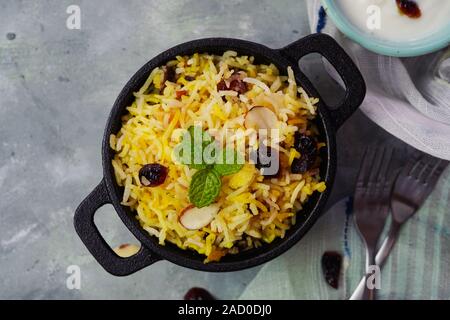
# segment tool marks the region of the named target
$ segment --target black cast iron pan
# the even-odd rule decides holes
[[[301,239],[319,217],[332,188],[336,167],[336,132],[339,128],[361,104],[365,95],[365,84],[362,76],[350,58],[332,37],[321,34],[314,34],[299,40],[281,49],[272,49],[260,44],[236,39],[218,38],[201,39],[181,44],[162,53],[151,60],[140,69],[123,88],[114,104],[107,123],[103,139],[102,153],[104,177],[100,183],[77,208],[74,219],[75,229],[87,248],[104,269],[114,275],[122,276],[131,274],[160,260],[164,259],[179,265],[197,270],[223,272],[239,270],[259,265],[272,259],[286,251]],[[111,161],[114,154],[109,145],[109,135],[118,132],[121,126],[121,116],[126,113],[126,107],[130,105],[134,99],[133,92],[138,91],[154,68],[162,65],[179,55],[190,55],[196,53],[222,54],[228,50],[234,50],[240,55],[255,56],[255,63],[274,63],[282,73],[291,65],[296,76],[297,83],[302,86],[309,95],[320,99],[320,96],[310,82],[300,71],[298,61],[303,57],[311,53],[319,53],[329,61],[338,72],[346,86],[346,94],[339,106],[332,110],[321,100],[318,106],[318,115],[316,122],[319,129],[322,141],[326,142],[326,148],[321,148],[322,164],[320,170],[321,178],[326,182],[327,190],[311,197],[300,214],[296,224],[288,231],[283,239],[276,239],[272,243],[234,255],[227,255],[219,262],[203,263],[204,257],[190,250],[182,250],[168,242],[165,246],[159,245],[156,238],[149,235],[139,224],[134,213],[120,203],[124,191],[116,184]],[[94,223],[94,216],[97,209],[107,203],[111,203],[126,226],[142,244],[140,251],[130,258],[122,258],[116,255],[103,238]]]

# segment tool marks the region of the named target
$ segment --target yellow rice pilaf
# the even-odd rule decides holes
[[[278,237],[283,238],[287,230],[295,223],[297,211],[301,214],[302,205],[313,192],[323,192],[327,186],[321,180],[317,169],[301,174],[292,174],[289,168],[294,159],[302,156],[293,147],[295,132],[299,131],[318,136],[310,121],[315,118],[318,99],[308,96],[302,88],[297,86],[292,69],[288,68],[285,76],[281,74],[275,65],[256,65],[253,57],[238,56],[236,52],[228,51],[221,56],[204,54],[195,54],[191,56],[180,56],[166,65],[177,73],[175,82],[165,81],[165,70],[161,67],[154,69],[141,89],[134,94],[136,98],[122,119],[122,126],[118,134],[110,136],[110,146],[116,152],[112,162],[117,183],[124,188],[122,205],[131,207],[142,226],[149,234],[158,238],[161,245],[168,241],[183,249],[191,249],[205,256],[205,262],[220,260],[225,254],[233,254],[271,242]],[[222,178],[222,188],[215,202],[221,208],[210,224],[198,230],[187,230],[179,221],[179,214],[189,205],[188,190],[191,179],[196,170],[182,164],[176,164],[172,159],[172,152],[179,143],[185,128],[200,122],[205,130],[216,129],[215,138],[227,129],[243,129],[244,135],[235,139],[244,139],[247,146],[251,133],[244,126],[244,115],[254,106],[263,106],[271,109],[277,116],[280,135],[280,159],[281,173],[278,178],[264,178],[254,164],[248,163],[237,173]],[[168,174],[164,184],[153,188],[141,186],[139,171],[147,163],[158,163],[168,167]],[[230,78],[238,70],[243,71],[248,91],[241,94],[230,90],[218,91],[217,85],[221,80]],[[318,149],[325,144],[318,142]]]

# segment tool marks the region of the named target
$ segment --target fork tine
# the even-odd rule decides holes
[[[364,153],[364,155],[361,163],[358,177],[357,182],[357,186],[360,187],[364,186],[367,180],[370,173],[370,169],[371,169],[375,154],[376,154],[375,150],[373,148],[367,147]]]
[[[370,170],[369,182],[371,183],[375,183],[378,179],[378,174],[379,176],[380,169],[383,163],[384,155],[385,157],[386,148],[383,148],[379,147],[375,149],[375,158],[373,162],[372,166]]]
[[[425,157],[423,161],[423,165],[419,171],[415,173],[414,178],[415,176],[418,180],[423,181],[423,178],[428,175],[427,174],[434,166],[436,162],[434,161],[436,160],[430,157]]]
[[[436,165],[438,165],[440,161],[438,161],[440,160],[430,156],[426,156],[423,161],[424,163],[424,165],[420,171],[417,175],[417,179],[424,182],[425,180],[431,172],[432,172]]]
[[[379,172],[378,177],[378,182],[382,182],[383,180],[387,181],[392,180],[387,178],[388,170],[392,161],[394,150],[392,147],[388,147],[385,151],[385,155],[383,159],[382,166]]]
[[[428,165],[427,158],[428,157],[424,156],[413,166],[409,174],[412,177],[416,179],[419,179],[420,176],[423,171],[426,170],[426,169]]]
[[[439,159],[438,160],[432,168],[428,176],[424,177],[422,181],[427,184],[434,184],[436,181],[447,167],[449,163],[450,162]]]
[[[424,155],[418,152],[416,153],[414,153],[410,159],[405,165],[400,172],[401,177],[402,176],[406,176],[410,175],[411,171],[414,167],[420,160],[423,156]]]

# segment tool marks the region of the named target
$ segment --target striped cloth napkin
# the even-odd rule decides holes
[[[246,288],[240,298],[248,299],[348,299],[359,282],[364,272],[365,254],[363,245],[353,223],[350,197],[340,201],[327,212],[298,244],[280,257],[266,264]],[[398,241],[381,271],[381,288],[377,293],[377,299],[450,299],[450,167],[448,167],[441,177],[433,192],[418,212],[403,226]],[[338,290],[330,287],[325,281],[321,266],[321,257],[325,251],[338,251],[344,258],[342,273]]]

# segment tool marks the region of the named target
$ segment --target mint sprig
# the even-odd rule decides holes
[[[214,202],[220,192],[221,186],[221,177],[239,172],[243,166],[242,157],[234,150],[230,148],[220,149],[215,145],[215,141],[207,132],[196,129],[192,126],[188,130],[187,134],[183,138],[182,144],[185,144],[183,150],[188,150],[188,154],[182,154],[181,162],[189,166],[190,168],[199,170],[193,176],[189,188],[189,199],[192,204],[199,208],[207,206]],[[205,160],[204,155],[205,151],[210,154]]]

